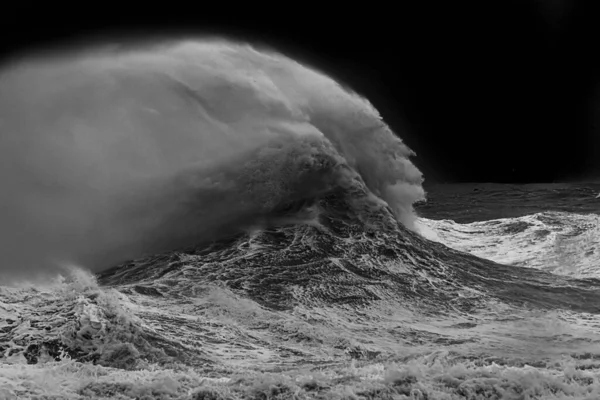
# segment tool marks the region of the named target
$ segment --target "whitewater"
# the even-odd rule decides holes
[[[387,398],[402,399],[591,399],[600,398],[600,286],[597,279],[597,214],[553,211],[467,223],[420,217],[413,207],[426,201],[422,175],[410,160],[413,154],[368,101],[323,73],[271,50],[214,39],[171,42],[120,49],[93,49],[25,57],[5,65],[0,75],[0,259],[0,398],[79,399]]]

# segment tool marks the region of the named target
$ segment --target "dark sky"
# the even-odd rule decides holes
[[[217,13],[196,6],[188,8],[164,3],[154,9],[148,3],[143,10],[126,10],[103,5],[102,9],[70,10],[35,10],[45,20],[34,24],[27,21],[30,10],[4,17],[1,34],[2,50],[6,57],[30,50],[67,45],[78,46],[91,40],[117,42],[124,37],[141,39],[212,33],[269,44],[338,78],[372,101],[392,128],[419,154],[415,161],[429,181],[535,182],[579,179],[600,176],[600,140],[597,125],[600,121],[599,63],[600,14],[597,0],[554,0],[484,1],[450,2],[398,1],[388,8],[364,5],[324,11],[307,4],[259,10],[252,8],[235,12],[233,4]]]

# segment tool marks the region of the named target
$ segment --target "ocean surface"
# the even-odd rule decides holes
[[[128,54],[87,54],[77,61],[38,60],[4,73],[0,86],[1,139],[13,155],[29,143],[27,163],[12,165],[11,196],[0,197],[10,229],[5,228],[0,293],[0,399],[498,399],[600,399],[600,296],[598,183],[514,185],[486,184],[427,185],[410,160],[412,153],[365,100],[321,74],[281,56],[227,43],[199,42]],[[33,214],[31,207],[42,193],[47,207]],[[26,120],[11,108],[39,109]],[[54,186],[47,185],[50,175],[58,177]],[[21,132],[18,141],[5,132]],[[13,93],[20,93],[12,103],[5,101]]]

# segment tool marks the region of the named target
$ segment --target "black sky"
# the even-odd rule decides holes
[[[600,139],[597,125],[600,121],[599,59],[600,17],[598,0],[546,0],[490,1],[400,2],[384,7],[365,4],[325,11],[308,4],[296,5],[290,4],[272,8],[239,10],[232,4],[219,12],[207,10],[200,5],[184,7],[162,3],[154,8],[146,3],[144,10],[127,10],[103,5],[101,10],[35,10],[44,20],[29,22],[30,9],[4,17],[1,34],[2,50],[6,58],[32,50],[66,46],[76,47],[92,41],[120,42],[127,40],[223,33],[234,38],[267,44],[308,63],[341,80],[373,102],[388,123],[419,156],[414,160],[429,181],[535,182],[581,179],[600,176]]]

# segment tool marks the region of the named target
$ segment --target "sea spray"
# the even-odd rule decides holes
[[[341,170],[349,170],[366,184],[373,194],[388,203],[398,221],[414,229],[413,203],[423,198],[421,174],[408,159],[413,154],[390,129],[367,100],[347,90],[327,76],[274,52],[257,50],[248,45],[215,40],[163,44],[132,50],[91,50],[69,55],[23,59],[5,67],[0,82],[0,179],[4,184],[0,197],[2,282],[58,271],[58,260],[72,262],[97,270],[130,258],[173,249],[192,243],[214,240],[261,220],[291,204],[301,204],[338,187],[349,176]]]

